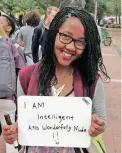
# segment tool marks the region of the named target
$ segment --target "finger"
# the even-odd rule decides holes
[[[11,125],[10,131],[13,132],[17,131],[17,127],[13,125]]]
[[[100,125],[92,122],[91,125],[94,129],[100,132],[102,132],[104,130],[104,126],[100,126]]]
[[[96,137],[98,135],[91,133],[93,132],[89,131],[89,135],[92,137]]]
[[[91,126],[89,132],[90,135],[92,136],[96,136],[101,133],[95,129]]]
[[[99,118],[97,114],[93,114],[92,117],[92,121],[98,121]]]
[[[105,125],[105,121],[99,118],[97,114],[93,114],[92,117],[92,122],[99,124],[100,126],[104,126]]]
[[[17,123],[13,123],[12,125],[3,125],[3,131],[11,130],[12,131],[16,131],[14,130],[19,128],[18,127]]]
[[[99,119],[97,123],[101,126],[105,126],[105,121],[101,119]]]
[[[2,135],[10,135],[18,133],[17,132],[17,130],[12,132],[13,131],[7,130],[9,131],[2,131]]]
[[[2,130],[5,131],[10,130],[11,126],[9,125],[3,125],[3,126]]]
[[[17,134],[13,134],[11,135],[3,135],[3,137],[5,141],[9,140],[13,140],[11,141],[16,140],[17,140],[18,136]]]

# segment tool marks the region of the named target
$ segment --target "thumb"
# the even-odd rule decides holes
[[[92,117],[92,121],[96,122],[100,119],[99,118],[97,114],[93,114]]]
[[[13,123],[11,126],[10,131],[13,132],[17,130],[18,128],[17,123]]]

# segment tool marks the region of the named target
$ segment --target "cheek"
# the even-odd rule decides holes
[[[77,50],[76,52],[77,56],[80,56],[83,52],[85,50]]]
[[[8,26],[6,24],[2,24],[2,26],[4,29],[5,30],[6,30]]]
[[[55,43],[54,53],[57,54],[55,53],[61,52],[59,51],[65,47],[65,44],[63,44],[57,39],[59,38],[56,38]]]

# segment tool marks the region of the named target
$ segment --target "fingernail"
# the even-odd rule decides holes
[[[98,120],[98,117],[97,116],[93,116],[93,120]]]

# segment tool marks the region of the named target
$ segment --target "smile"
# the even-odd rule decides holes
[[[71,57],[73,55],[65,52],[62,52],[63,54],[63,56]]]

